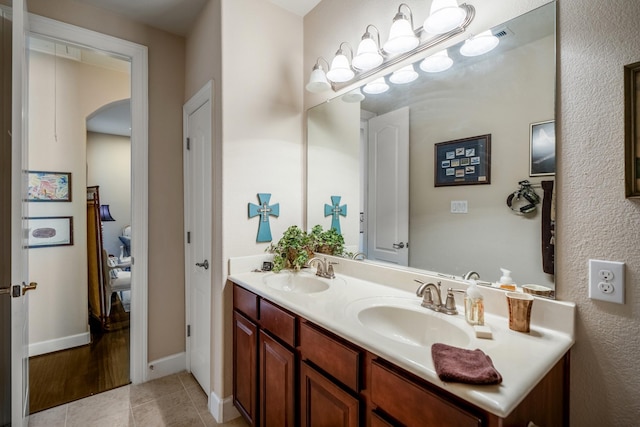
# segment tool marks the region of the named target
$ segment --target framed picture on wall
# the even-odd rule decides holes
[[[434,187],[445,186],[482,184],[490,184],[490,156],[491,134],[471,137],[434,144],[435,151],[434,156],[435,161],[434,170]]]
[[[553,120],[530,124],[530,176],[542,176],[555,175],[556,165],[555,123]]]
[[[28,171],[28,202],[71,202],[71,172],[32,171]]]
[[[27,218],[28,244],[28,248],[39,248],[57,246],[66,246],[73,245],[73,217],[69,216],[61,217],[31,217]]]

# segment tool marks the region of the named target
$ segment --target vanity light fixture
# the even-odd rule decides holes
[[[362,81],[379,74],[388,67],[405,63],[414,55],[432,48],[465,32],[475,16],[475,6],[465,3],[458,6],[457,0],[433,0],[432,14],[442,16],[459,14],[464,17],[463,21],[450,30],[442,34],[430,34],[422,27],[414,30],[413,16],[411,8],[404,2],[399,5],[391,26],[388,40],[381,47],[379,29],[371,24],[367,25],[355,55],[353,50],[349,44],[345,42],[341,43],[339,48],[326,74],[318,59],[313,69],[306,89],[312,92],[321,92],[327,90],[327,83],[332,90],[337,92],[349,86],[355,81]],[[425,72],[433,72],[437,71],[432,67],[427,65],[431,62],[435,62],[435,58],[425,61],[421,66]],[[445,53],[436,55],[446,65],[441,65],[442,71],[451,61]],[[342,48],[346,45],[352,55],[348,58]],[[371,29],[376,29],[375,40]],[[371,85],[368,90],[374,90],[376,85]],[[397,73],[393,80],[399,77],[403,73]]]
[[[362,101],[366,98],[365,97],[360,90],[360,88],[356,88],[348,92],[341,97],[342,101],[349,103],[357,103]]]
[[[328,63],[323,57],[319,57],[316,62],[314,66],[308,82],[306,88],[309,92],[316,93],[320,93],[331,89],[331,86],[327,79],[325,72],[320,62],[321,59],[326,63],[328,68]]]
[[[445,71],[453,66],[453,61],[448,55],[447,48],[426,58],[420,63],[420,67],[423,71],[431,73],[435,73]]]
[[[385,77],[380,77],[365,85],[362,90],[366,93],[374,95],[383,93],[387,91],[389,87],[384,78]]]
[[[412,64],[410,64],[397,70],[393,72],[391,76],[389,77],[389,81],[395,84],[404,84],[409,83],[417,79],[419,75],[415,70]]]
[[[499,43],[499,39],[492,34],[490,30],[487,30],[467,39],[460,49],[461,54],[468,57],[477,56],[487,53],[495,48]]]
[[[347,46],[353,58],[353,52],[349,44],[345,42],[342,42],[339,47],[332,61],[330,69],[327,73],[327,78],[333,82],[338,83],[346,82],[350,80],[354,77],[355,73],[351,67],[349,60],[342,50],[343,45]]]
[[[430,10],[430,14],[425,21],[423,28],[427,33],[434,34],[444,34],[460,26],[465,20],[467,13],[466,11],[458,6],[457,0],[433,0]]]
[[[353,58],[352,65],[359,70],[363,71],[367,71],[381,65],[384,59],[380,51],[380,37],[378,28],[373,25],[369,24],[366,28],[365,32],[357,49],[356,56]],[[376,29],[377,43],[373,38],[369,30],[370,27]]]
[[[401,3],[395,16],[390,31],[389,37],[383,47],[385,52],[394,55],[411,51],[419,45],[420,41],[419,37],[416,36],[413,25],[413,17],[412,12],[408,5],[404,3]],[[409,16],[402,12],[402,5],[408,10]]]

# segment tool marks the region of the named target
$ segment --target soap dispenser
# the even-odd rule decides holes
[[[501,288],[512,290],[515,290],[515,285],[513,284],[513,280],[511,276],[511,271],[508,270],[503,268],[500,268],[502,275],[500,278],[498,283]]]
[[[472,325],[484,325],[484,306],[483,297],[477,286],[477,282],[474,280],[468,280],[470,285],[467,289],[464,300],[465,304],[465,317],[467,322]]]

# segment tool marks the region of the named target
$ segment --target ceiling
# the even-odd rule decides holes
[[[177,35],[186,36],[208,0],[77,0],[79,2],[110,10],[153,27],[158,28]],[[127,136],[131,131],[130,108],[130,100],[126,99],[107,105],[92,114],[87,120],[87,130],[97,132]],[[297,15],[304,16],[322,0],[268,0],[276,5]],[[48,45],[43,52],[52,53],[55,48]],[[69,51],[69,47],[64,46],[65,51]],[[85,52],[81,60],[85,61]]]
[[[115,12],[153,27],[158,28],[177,35],[186,36],[190,28],[205,5],[210,0],[77,0],[78,2],[88,4]],[[304,16],[320,2],[320,0],[267,0],[287,10],[300,16]]]

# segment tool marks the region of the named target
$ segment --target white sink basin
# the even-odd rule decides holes
[[[429,347],[434,343],[443,343],[455,346],[464,347],[470,343],[469,333],[452,322],[445,314],[437,313],[422,307],[413,301],[405,301],[392,299],[388,302],[380,301],[368,303],[364,300],[352,308],[359,322],[365,327],[378,334],[401,343],[422,347]]]
[[[266,285],[277,290],[296,293],[302,293],[306,294],[322,292],[327,290],[330,286],[329,279],[325,279],[318,277],[311,273],[305,272],[298,272],[294,273],[286,271],[283,271],[278,273],[267,273],[263,279]]]

